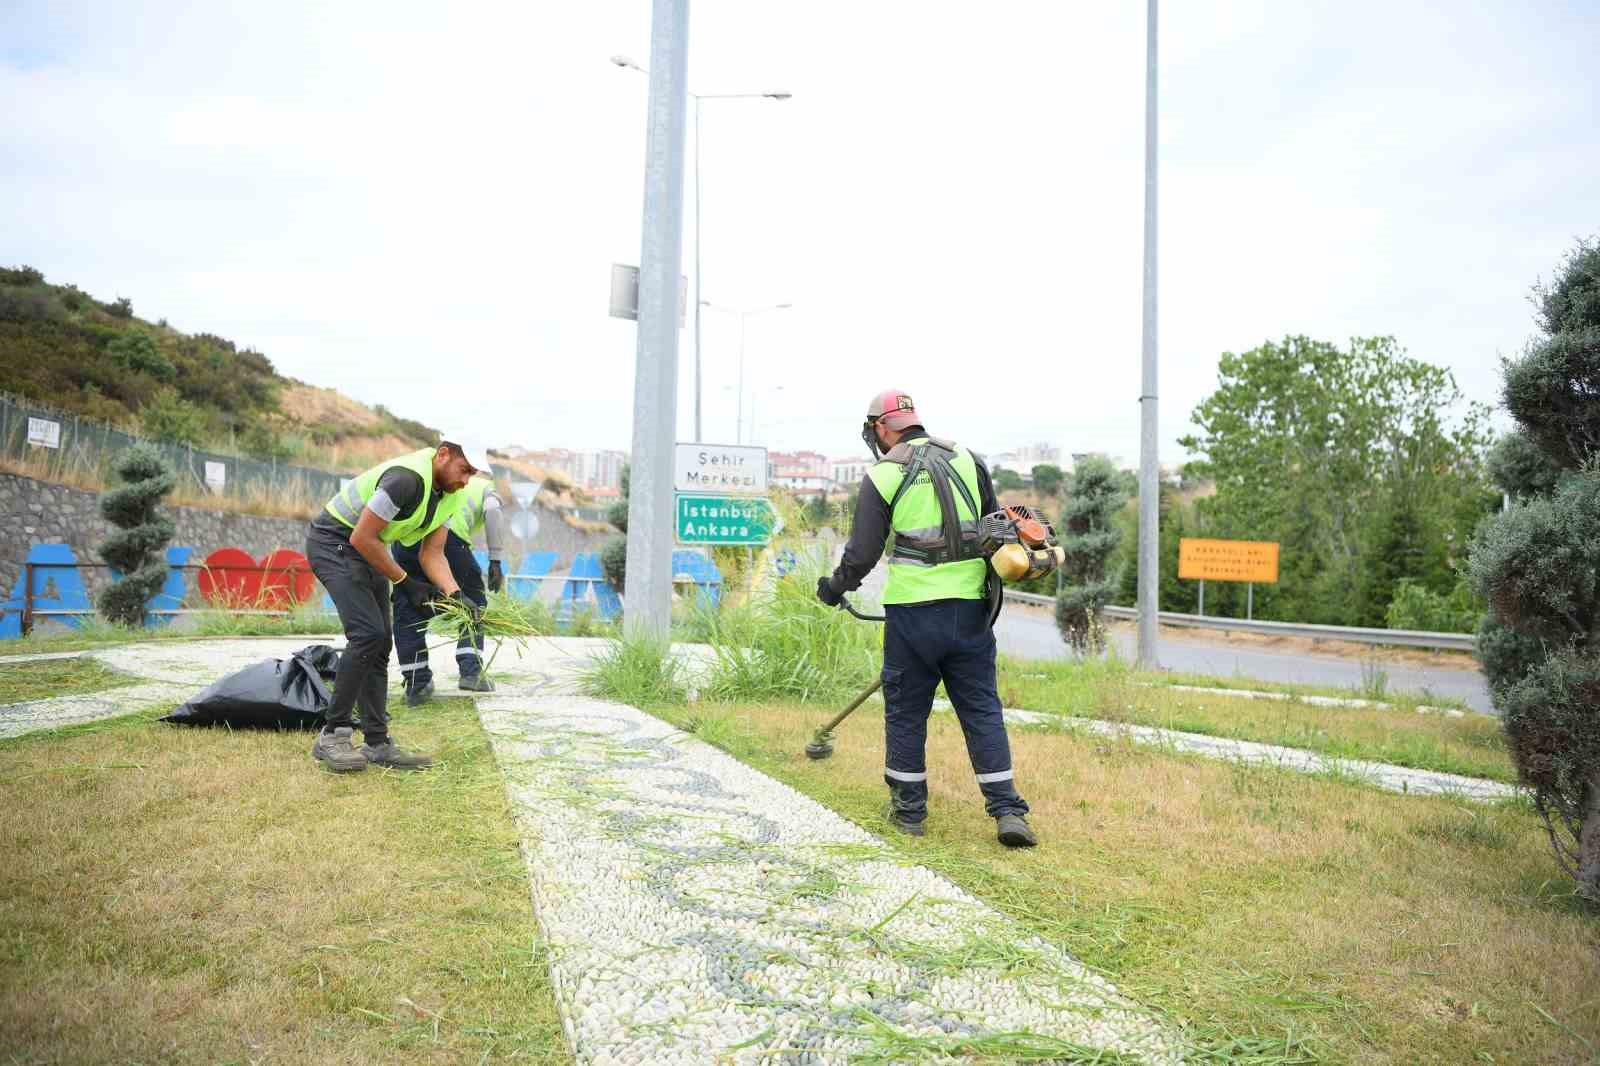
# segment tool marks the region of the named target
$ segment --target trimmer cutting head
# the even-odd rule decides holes
[[[805,749],[806,756],[814,760],[821,760],[830,757],[833,753],[832,733],[828,730],[819,730]]]

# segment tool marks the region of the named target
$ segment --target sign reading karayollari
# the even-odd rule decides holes
[[[1278,579],[1279,543],[1196,538],[1179,538],[1179,579],[1265,583],[1276,583]]]

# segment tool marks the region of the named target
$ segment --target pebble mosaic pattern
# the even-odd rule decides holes
[[[631,707],[581,698],[550,679],[478,700],[527,840],[527,856],[569,1037],[579,1063],[836,1063],[956,1061],[967,1054],[1066,1062],[1101,1061],[1176,1062],[1180,1057],[1163,1028],[1094,973],[929,870],[900,862],[877,838],[777,781]]]

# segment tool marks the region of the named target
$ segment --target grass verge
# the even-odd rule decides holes
[[[341,628],[336,614],[326,611],[316,601],[298,606],[286,615],[247,614],[222,610],[207,610],[187,617],[181,625],[133,628],[111,624],[96,616],[83,616],[76,628],[36,632],[25,637],[0,642],[0,656],[83,650],[110,645],[147,641],[246,636],[274,636],[339,633]]]
[[[7,664],[0,664],[0,705],[52,698],[61,696],[102,691],[134,684],[139,679],[110,669],[93,659],[69,659]]]
[[[882,821],[882,715],[865,707],[840,727],[833,759],[814,763],[801,753],[822,712],[815,705],[773,704],[658,706],[656,712],[885,836],[908,860],[934,868],[1108,974],[1125,993],[1170,1015],[1206,1063],[1593,1063],[1600,1036],[1600,917],[1577,898],[1555,865],[1539,822],[1524,804],[1470,805],[1442,797],[1396,796],[1334,780],[1199,759],[1066,732],[1016,731],[1012,737],[1018,780],[1043,841],[1034,851],[1007,853],[996,844],[972,779],[959,726],[950,715],[934,715],[929,730],[930,812],[926,839],[892,836]]]
[[[378,771],[334,777],[311,762],[308,734],[183,729],[130,717],[0,743],[0,779],[11,815],[0,821],[0,852],[14,858],[0,867],[0,1061],[223,1063],[227,1062],[452,1063],[504,1059],[568,1062],[531,907],[528,880],[497,768],[469,701],[443,701],[418,713],[395,707],[396,731],[403,744],[434,753],[437,767],[421,775]]]
[[[1296,701],[1256,700],[1191,692],[1176,692],[1116,663],[1097,661],[1083,663],[1001,660],[999,690],[1005,706],[1116,721],[1303,749],[1345,759],[1358,759],[1513,783],[1517,778],[1498,719],[1472,714],[1457,718],[1417,713],[1405,704],[1379,707],[1325,707]]]

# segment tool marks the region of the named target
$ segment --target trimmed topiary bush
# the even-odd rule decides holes
[[[1476,535],[1470,558],[1470,577],[1491,608],[1478,633],[1477,649],[1522,782],[1531,789],[1560,864],[1576,879],[1579,893],[1600,903],[1600,245],[1582,242],[1570,255],[1554,283],[1535,291],[1543,337],[1530,344],[1522,356],[1505,362],[1502,400],[1521,431],[1495,450],[1492,468],[1504,491],[1518,500],[1504,512],[1486,521]]]
[[[1101,651],[1104,646],[1103,608],[1115,595],[1121,574],[1107,574],[1108,562],[1121,540],[1122,530],[1113,523],[1126,498],[1113,465],[1104,457],[1090,456],[1079,462],[1065,483],[1062,519],[1056,532],[1065,554],[1055,608],[1056,622],[1063,639],[1079,654]]]
[[[161,498],[173,489],[176,480],[157,451],[146,445],[136,445],[123,453],[115,470],[125,484],[106,492],[101,498],[101,512],[119,530],[99,545],[100,558],[120,572],[118,579],[96,597],[99,614],[116,625],[141,626],[145,620],[145,603],[159,592],[166,580],[168,567],[163,552],[175,533],[174,522],[156,511]]]

